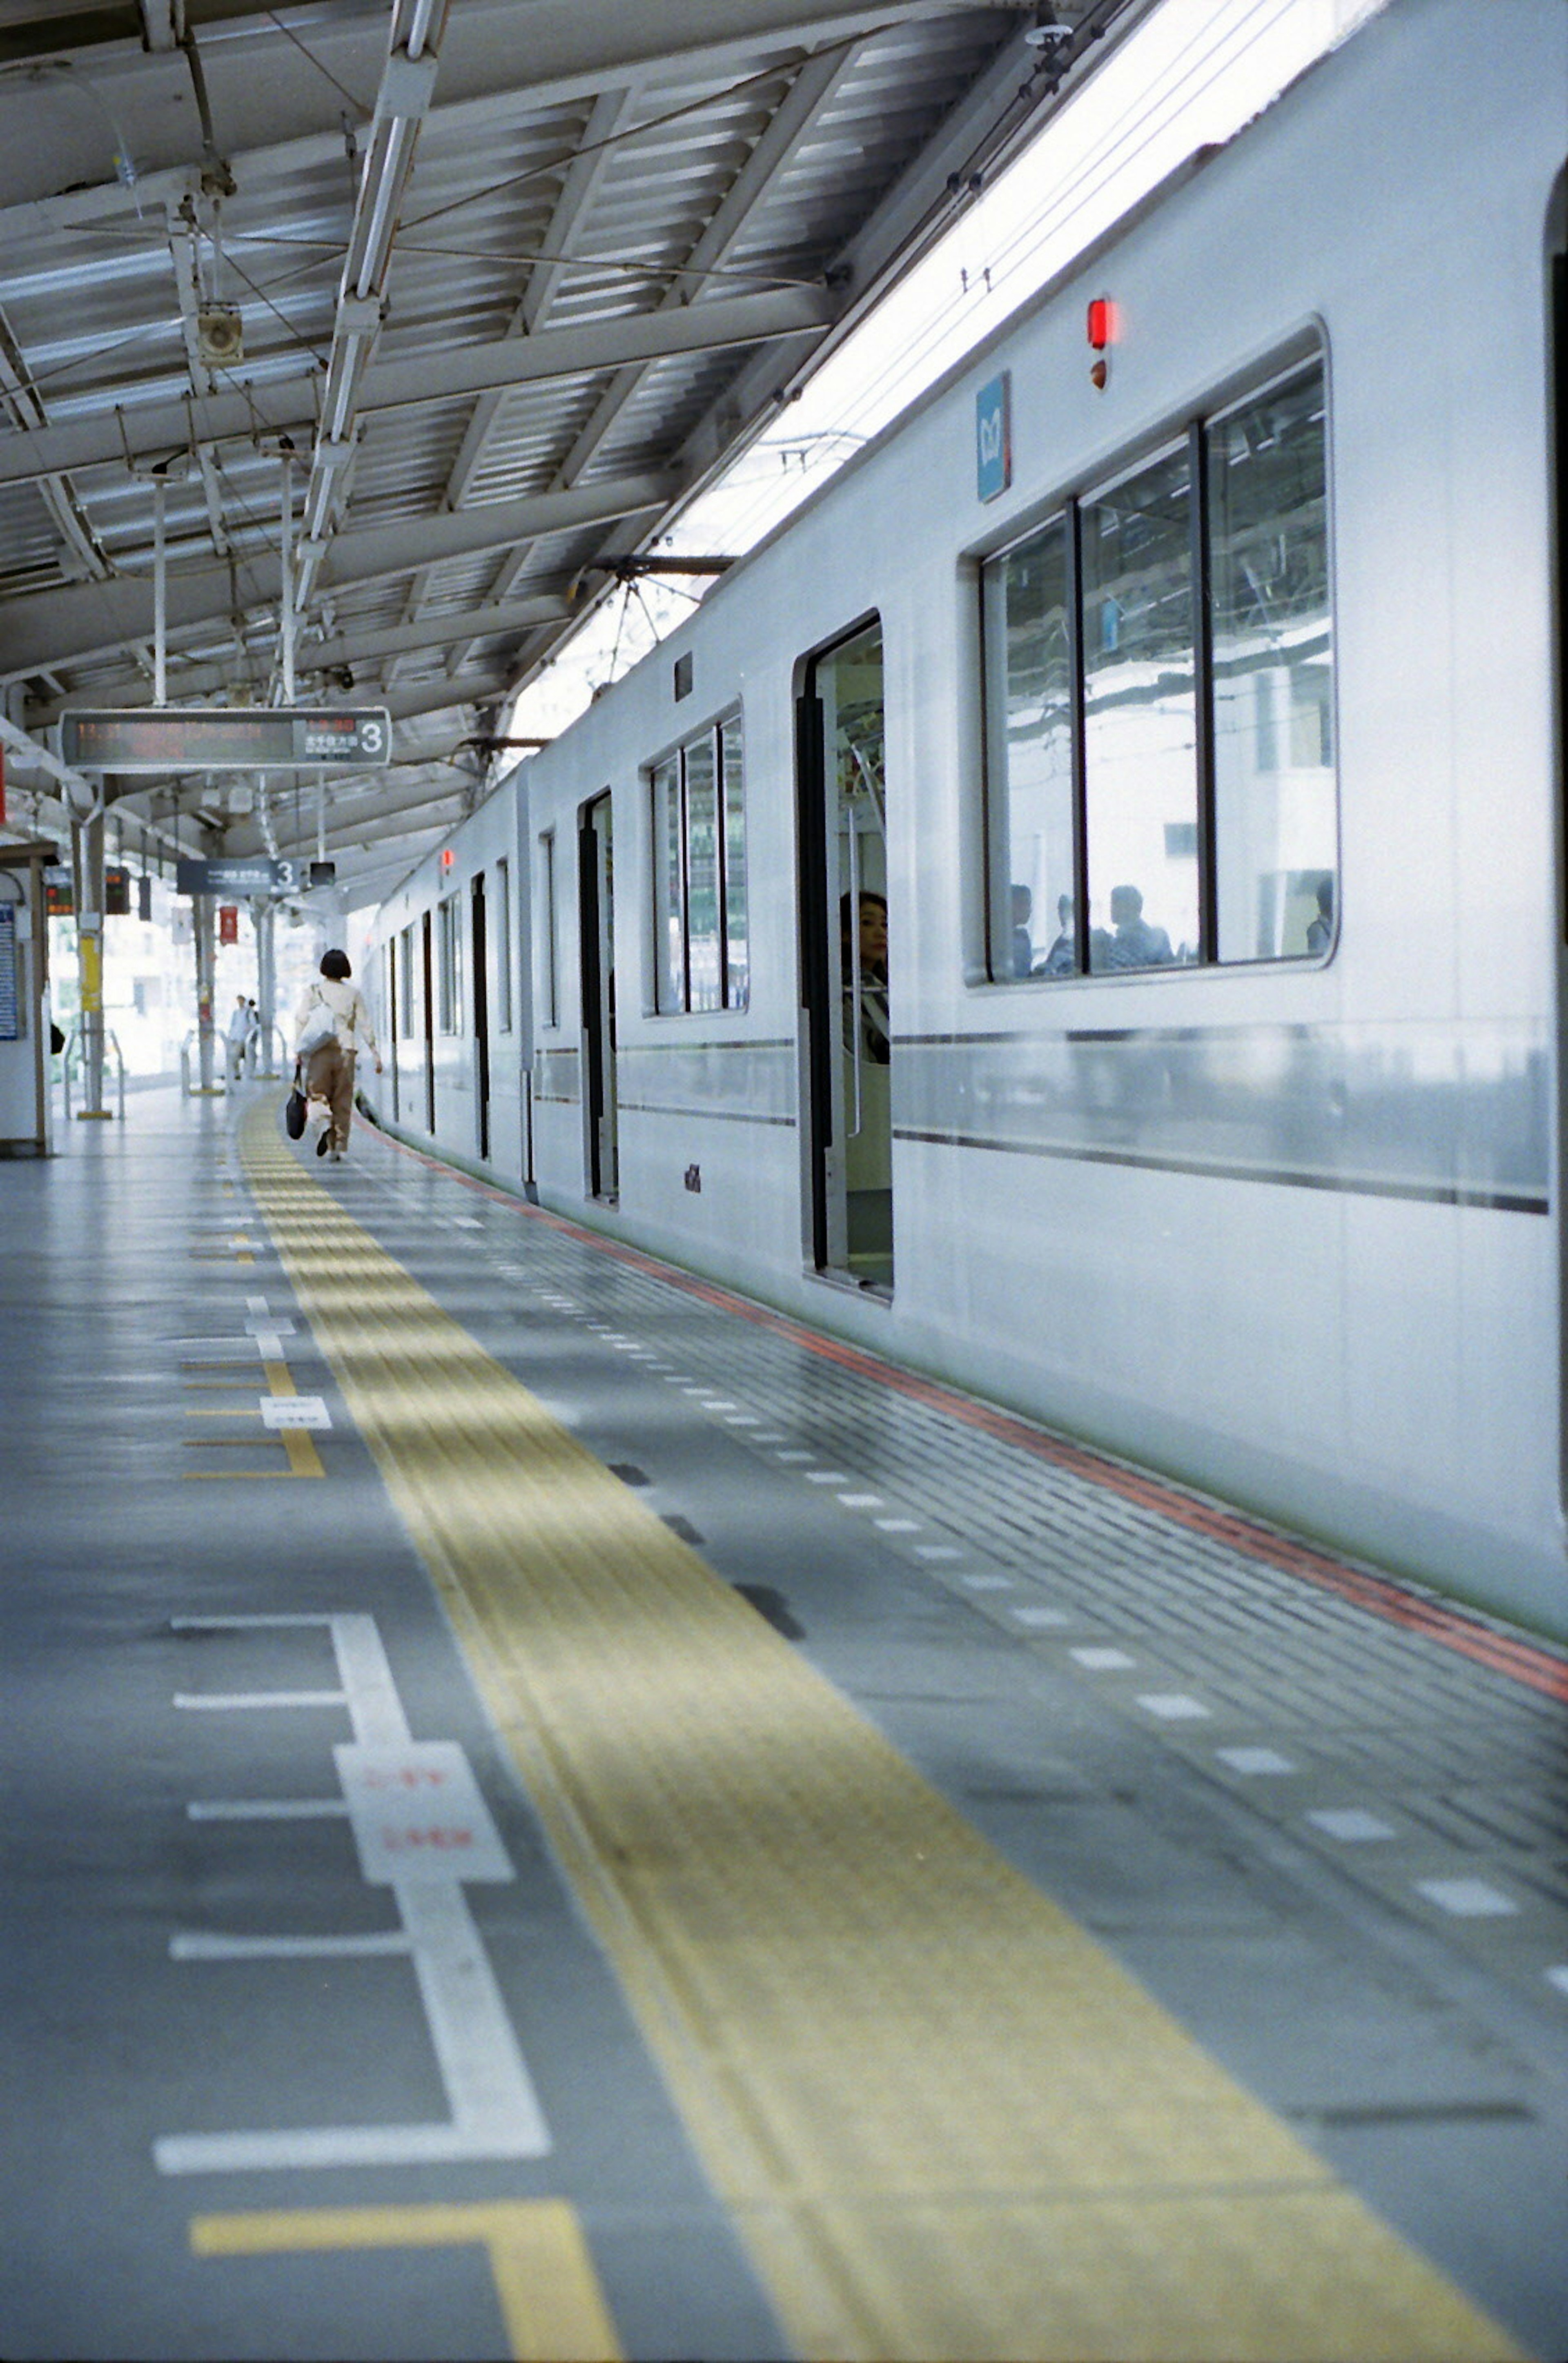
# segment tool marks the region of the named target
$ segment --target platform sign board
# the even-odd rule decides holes
[[[307,884],[310,863],[263,857],[177,860],[175,892],[182,895],[253,896],[300,891]]]
[[[210,708],[75,710],[61,716],[61,749],[64,761],[80,770],[114,773],[167,773],[195,771],[271,771],[302,767],[384,766],[391,760],[391,723],[386,709]]]
[[[982,503],[989,502],[1006,490],[1011,481],[1010,386],[1009,373],[1004,371],[981,388],[976,397],[976,445],[977,496]]]

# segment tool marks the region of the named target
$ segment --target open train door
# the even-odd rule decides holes
[[[874,619],[806,661],[797,713],[803,1048],[807,1254],[815,1269],[881,1293],[890,1292],[895,1277],[891,1124],[892,1039],[889,1021],[884,663],[881,624]]]

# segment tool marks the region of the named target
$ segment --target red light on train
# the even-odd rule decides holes
[[[1103,297],[1090,300],[1087,308],[1087,340],[1093,349],[1102,351],[1117,339],[1119,325],[1117,306],[1111,299]]]
[[[444,872],[449,871],[455,865],[455,851],[449,847],[441,849],[439,860],[439,867]]]

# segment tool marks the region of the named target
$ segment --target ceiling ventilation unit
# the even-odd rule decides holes
[[[211,305],[197,313],[197,343],[199,358],[206,366],[217,367],[237,363],[244,359],[243,322],[239,310],[227,305]]]

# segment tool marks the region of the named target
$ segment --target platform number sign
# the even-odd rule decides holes
[[[1010,377],[1005,371],[983,386],[976,396],[976,439],[977,496],[983,503],[994,500],[1009,486],[1011,479]]]

